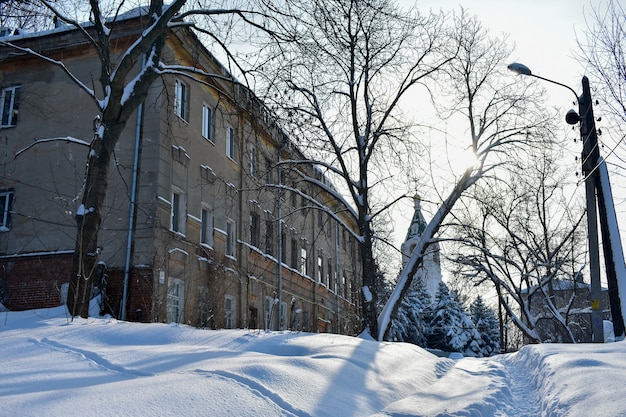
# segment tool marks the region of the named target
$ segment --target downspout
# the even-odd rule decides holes
[[[278,189],[277,210],[277,217],[278,221],[277,224],[278,244],[277,253],[278,257],[277,268],[277,297],[273,301],[276,305],[278,319],[277,322],[277,330],[282,330],[280,324],[280,309],[282,297],[282,264],[283,260],[282,233],[282,220],[281,205],[282,191],[281,167],[280,162],[281,160],[282,144],[278,151],[277,176]]]
[[[340,291],[339,282],[339,270],[340,266],[339,257],[339,222],[335,222],[335,291],[336,303],[337,325],[337,334],[341,334],[340,306],[340,300],[339,289]]]
[[[129,218],[124,272],[122,304],[120,316],[121,320],[126,320],[126,314],[128,294],[129,279],[132,256],[132,250],[134,239],[136,207],[138,177],[139,169],[139,159],[143,122],[143,102],[138,105],[136,127],[133,166],[131,191],[130,195]]]

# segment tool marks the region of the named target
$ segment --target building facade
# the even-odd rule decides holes
[[[189,28],[170,28],[162,61],[193,67],[219,76],[199,80],[174,74],[165,75],[151,87],[150,93],[124,130],[114,153],[99,242],[99,264],[96,281],[105,296],[103,309],[114,316],[139,321],[186,323],[197,327],[287,329],[353,334],[360,330],[358,289],[362,287],[356,224],[349,208],[314,183],[327,181],[315,166],[283,162],[305,159],[289,137],[276,124],[269,110],[246,88],[236,82]],[[2,106],[0,180],[0,202],[4,208],[0,230],[0,300],[9,309],[40,308],[62,304],[68,282],[76,232],[75,218],[83,187],[88,148],[97,120],[98,108],[60,68],[34,56],[0,46],[0,82]],[[98,56],[78,31],[61,28],[47,32],[14,37],[6,39],[61,61],[79,79],[90,86],[99,75]],[[119,55],[138,37],[148,20],[140,17],[116,22],[111,44]]]

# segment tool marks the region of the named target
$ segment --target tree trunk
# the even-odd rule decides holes
[[[374,338],[378,331],[377,315],[378,295],[378,273],[376,263],[373,254],[373,237],[371,229],[371,224],[365,220],[360,220],[361,225],[360,228],[364,238],[361,247],[361,259],[363,283],[363,287],[361,291],[362,301],[362,310],[363,330],[368,330]]]
[[[97,131],[91,144],[81,206],[76,212],[77,231],[71,276],[70,275],[67,305],[70,315],[87,318],[89,314],[89,308],[93,287],[93,280],[100,250],[98,246],[98,236],[102,220],[102,211],[108,187],[109,166],[113,149],[125,124],[117,125],[116,128],[110,129],[103,123],[104,136],[100,137]]]

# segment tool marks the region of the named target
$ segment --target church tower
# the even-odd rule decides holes
[[[435,242],[430,245],[424,258],[423,264],[418,270],[416,275],[422,278],[426,288],[432,296],[434,296],[442,279],[440,260],[440,247],[438,242]],[[427,225],[427,223],[421,211],[421,200],[419,196],[414,196],[414,215],[404,242],[401,246],[402,260],[403,268],[406,265],[411,254],[417,245]]]

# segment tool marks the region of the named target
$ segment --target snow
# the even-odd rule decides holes
[[[518,352],[484,359],[471,358],[451,359],[438,357],[414,345],[402,343],[381,343],[368,339],[326,334],[232,330],[204,330],[176,324],[145,324],[124,322],[109,318],[69,319],[64,307],[43,310],[0,313],[0,393],[3,415],[26,416],[180,416],[423,416],[624,416],[623,396],[626,392],[626,342],[578,345],[548,344],[526,346]]]

